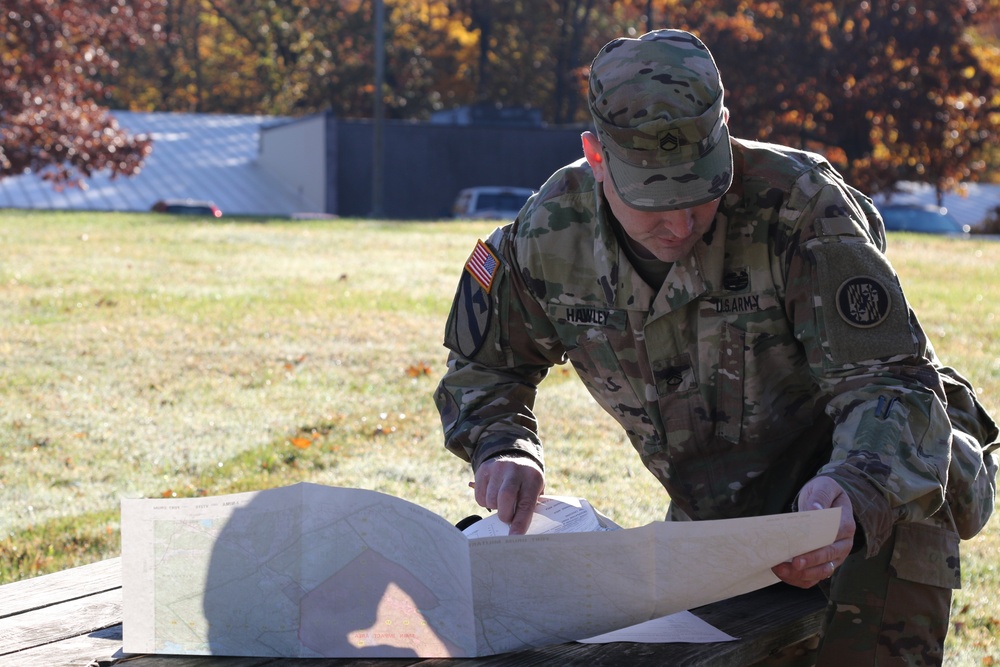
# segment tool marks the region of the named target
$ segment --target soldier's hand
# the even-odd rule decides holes
[[[771,569],[775,575],[788,584],[803,588],[808,588],[831,576],[850,554],[853,544],[856,527],[853,514],[851,501],[841,486],[831,478],[822,476],[811,479],[801,490],[798,497],[798,506],[800,511],[841,507],[840,525],[834,542],[829,545],[795,557],[789,562],[780,564]]]
[[[477,503],[488,509],[496,509],[500,520],[509,525],[509,535],[522,535],[526,533],[539,497],[544,492],[544,474],[536,462],[529,457],[523,456],[502,455],[483,462],[476,471],[475,482],[475,496]]]

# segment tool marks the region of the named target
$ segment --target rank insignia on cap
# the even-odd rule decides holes
[[[487,293],[490,292],[495,275],[499,266],[499,260],[489,247],[479,239],[475,248],[466,263],[465,268]]]
[[[838,311],[844,321],[853,326],[861,328],[868,328],[876,326],[885,320],[889,313],[891,304],[888,290],[876,279],[869,277],[853,277],[843,282],[838,290],[836,299]]]
[[[659,138],[659,147],[663,150],[669,152],[677,149],[680,145],[680,139],[673,133],[667,133]]]

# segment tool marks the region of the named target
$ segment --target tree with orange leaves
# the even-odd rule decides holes
[[[724,75],[735,134],[819,151],[835,162],[850,180],[869,192],[888,191],[900,180],[934,183],[940,195],[964,181],[985,178],[999,125],[1000,79],[996,70],[985,67],[971,37],[976,26],[996,21],[1000,4],[994,0],[933,1],[929,0],[867,0],[863,2],[815,1],[765,2],[741,0],[717,0],[698,3],[691,9],[672,2],[665,12],[697,32],[711,48]]]

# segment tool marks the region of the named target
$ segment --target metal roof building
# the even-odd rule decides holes
[[[139,174],[133,177],[110,178],[106,171],[84,181],[85,188],[69,187],[57,189],[34,173],[0,178],[0,208],[73,210],[148,211],[157,200],[175,198],[212,200],[226,215],[266,215],[287,216],[315,211],[315,207],[269,173],[257,161],[261,127],[280,120],[269,116],[113,111],[112,115],[129,134],[147,133],[153,138],[153,149]]]
[[[154,147],[138,176],[113,179],[105,172],[86,180],[84,189],[69,187],[58,190],[34,173],[0,179],[0,208],[24,209],[146,211],[160,199],[193,199],[213,201],[225,215],[366,217],[372,214],[373,173],[373,122],[363,119],[337,119],[327,111],[295,119],[271,116],[119,111],[111,113],[128,133],[149,133]],[[388,120],[385,124],[383,191],[386,217],[401,219],[446,218],[460,189],[480,185],[538,187],[554,170],[579,157],[579,127],[555,128],[515,125],[426,123]]]
[[[258,115],[226,115],[191,113],[115,111],[111,113],[128,133],[149,133],[154,147],[138,176],[112,179],[104,171],[85,181],[85,188],[67,187],[57,189],[34,173],[0,178],[0,208],[72,210],[147,211],[159,199],[211,199],[226,215],[245,215],[303,217],[315,215],[368,216],[372,208],[372,122],[363,120],[337,119],[327,112],[296,119]],[[387,121],[385,144],[386,215],[400,219],[447,217],[456,194],[464,187],[491,185],[538,187],[555,169],[580,157],[579,127],[548,127],[490,123],[479,117],[473,122],[444,116],[431,123]],[[966,196],[948,192],[943,203],[960,221],[976,229],[1000,202],[1000,185],[970,184]],[[891,201],[935,203],[935,190],[926,184],[902,183]]]

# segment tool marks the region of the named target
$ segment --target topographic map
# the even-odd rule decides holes
[[[287,487],[215,497],[184,499],[129,499],[122,502],[122,549],[125,652],[300,657],[470,657],[582,639],[760,588],[776,582],[770,566],[833,541],[839,512],[832,510],[713,522],[657,523],[631,529],[470,539],[443,518],[408,501],[372,491],[302,483]]]

